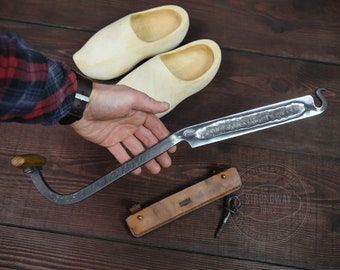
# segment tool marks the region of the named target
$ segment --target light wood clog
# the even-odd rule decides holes
[[[131,14],[124,17],[100,30],[89,39],[80,50],[73,55],[73,60],[80,71],[90,78],[102,80],[109,80],[120,76],[132,69],[139,62],[147,58],[172,49],[178,46],[184,38],[189,28],[189,18],[187,12],[181,7],[174,5],[166,5]]]
[[[189,43],[174,50],[153,57],[132,71],[119,81],[118,84],[125,85],[143,92],[155,99],[161,101],[167,101],[170,105],[170,109],[167,111],[156,116],[161,117],[168,113],[178,105],[183,100],[201,90],[210,83],[215,76],[219,68],[221,61],[221,51],[219,46],[214,41],[207,39],[203,39]]]

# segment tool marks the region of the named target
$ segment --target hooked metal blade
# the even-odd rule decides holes
[[[315,93],[321,102],[321,106],[317,107],[314,103],[313,97],[309,95],[261,107],[236,114],[201,123],[181,129],[147,150],[123,164],[119,167],[86,187],[72,194],[59,194],[51,189],[45,182],[39,168],[32,168],[26,169],[36,187],[43,196],[49,200],[57,204],[71,204],[79,202],[87,198],[124,176],[170,149],[172,147],[182,141],[186,141],[192,147],[197,147],[250,133],[310,117],[320,114],[326,110],[327,106],[327,100],[322,94],[323,88],[318,88]]]
[[[175,133],[185,141],[189,143],[192,148],[228,139],[269,128],[321,114],[327,107],[327,99],[320,93],[326,89],[320,88],[316,90],[316,94],[321,102],[320,108],[315,105],[313,97],[310,95],[284,101],[250,110],[213,120],[187,127]]]

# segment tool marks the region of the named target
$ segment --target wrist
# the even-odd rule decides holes
[[[76,72],[73,72],[76,74],[77,82],[77,92],[76,90],[74,101],[71,108],[70,112],[64,117],[59,121],[59,124],[64,125],[68,125],[73,123],[81,119],[88,103],[90,98],[91,92],[92,94],[93,85],[92,81],[82,76]]]

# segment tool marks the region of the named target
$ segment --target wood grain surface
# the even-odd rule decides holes
[[[179,144],[173,159],[173,166],[154,176],[144,170],[141,176],[128,175],[81,203],[68,206],[55,205],[45,200],[22,171],[11,167],[10,159],[17,154],[36,153],[48,158],[43,173],[49,184],[60,193],[74,192],[120,165],[106,150],[82,139],[68,126],[45,127],[0,122],[0,269],[256,269],[339,269],[340,265],[340,59],[340,2],[328,0],[205,1],[192,1],[171,1],[187,9],[190,17],[189,32],[183,43],[202,38],[213,38],[222,48],[222,64],[215,78],[205,89],[184,101],[162,120],[172,132],[186,126],[280,101],[309,94],[314,96],[314,91],[319,87],[324,87],[329,106],[325,113],[319,116],[194,149],[183,143]],[[17,32],[33,47],[52,59],[65,62],[73,68],[72,55],[100,28],[130,13],[166,4],[168,1],[104,1],[0,0],[0,31]],[[215,167],[237,168],[242,180],[243,187],[235,193],[242,199],[242,208],[230,219],[219,239],[213,237],[222,215],[222,198],[140,238],[133,238],[125,222],[131,203],[138,202],[148,205],[194,184],[210,176]]]

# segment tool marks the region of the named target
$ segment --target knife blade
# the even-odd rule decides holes
[[[320,107],[315,105],[313,97],[309,95],[280,102],[239,113],[190,126],[182,129],[175,132],[165,139],[123,164],[106,175],[80,190],[71,194],[60,194],[52,190],[46,183],[39,167],[34,167],[30,162],[30,167],[23,165],[26,162],[22,162],[20,168],[24,168],[25,172],[29,174],[38,191],[49,200],[57,204],[73,204],[81,201],[96,193],[112,183],[133,171],[171,148],[180,142],[185,141],[193,148],[213,143],[269,128],[321,114],[327,109],[327,101],[322,92],[325,88],[320,88],[316,90],[316,95],[322,103]]]

